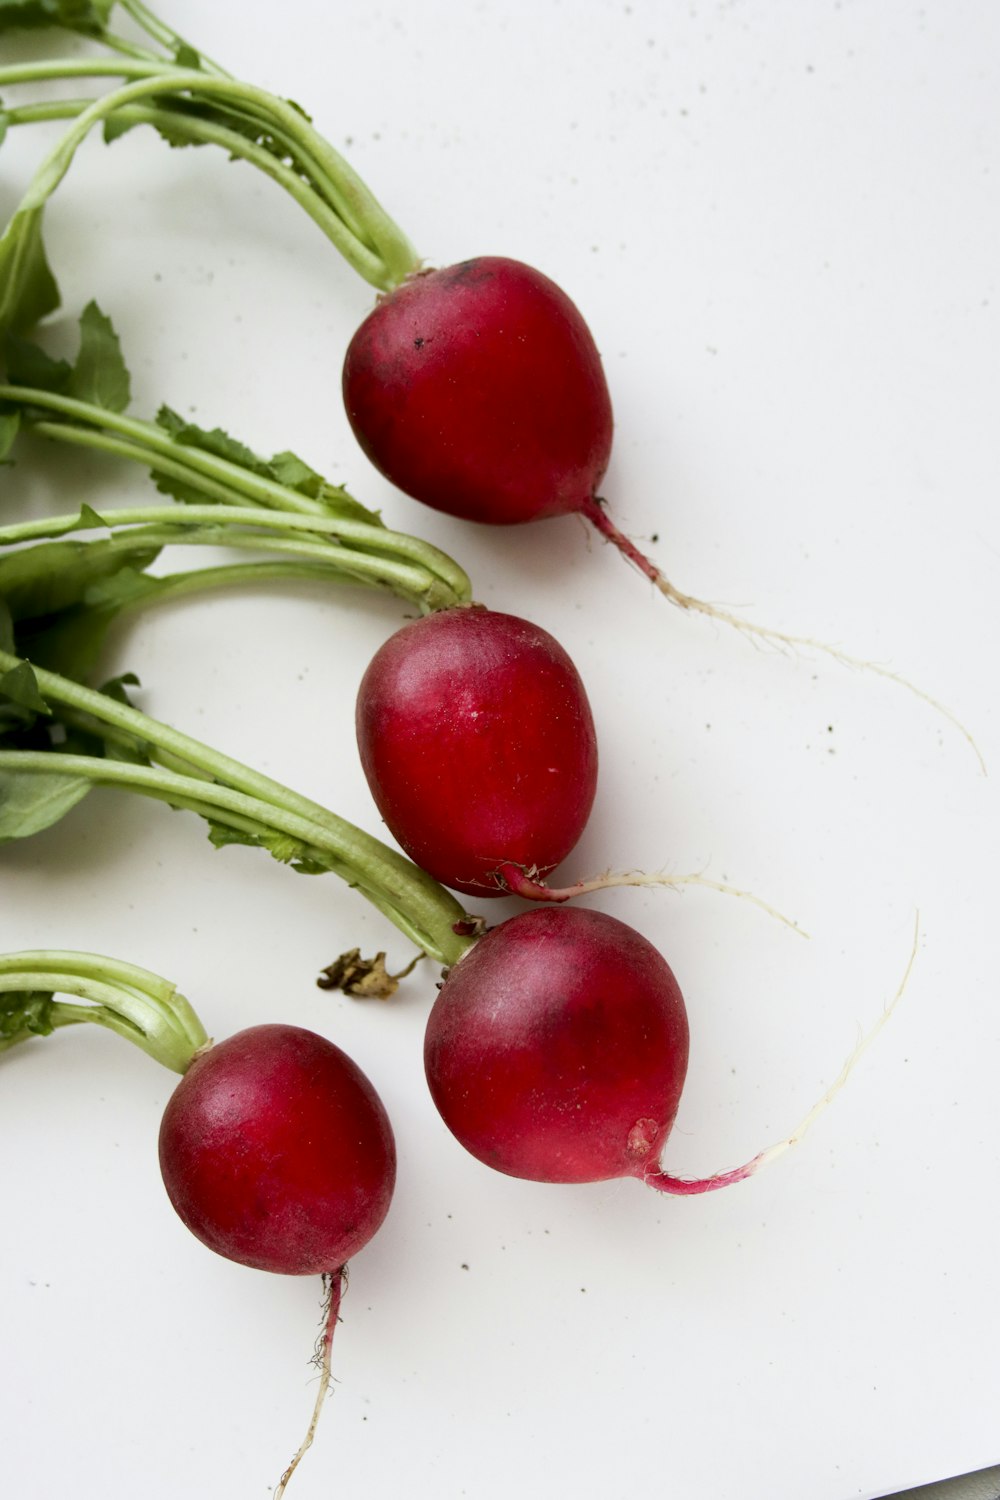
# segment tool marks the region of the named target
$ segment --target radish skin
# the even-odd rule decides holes
[[[520,523],[583,509],[593,497],[610,460],[613,423],[610,398],[597,347],[578,309],[553,281],[532,268],[504,257],[481,257],[439,270],[417,274],[381,300],[350,341],[343,369],[343,395],[348,418],[363,451],[388,479],[409,495],[451,515],[492,524]]]
[[[276,1024],[253,1027],[209,1048],[195,1058],[169,1100],[160,1126],[159,1149],[161,1171],[170,1202],[188,1228],[208,1247],[234,1261],[268,1271],[299,1275],[335,1273],[369,1241],[386,1217],[395,1181],[395,1150],[391,1127],[380,1100],[362,1071],[336,1045],[303,1028]]]
[[[405,626],[379,649],[362,678],[357,701],[356,726],[362,765],[376,804],[390,831],[413,860],[445,886],[479,897],[504,895],[510,887],[499,872],[503,866],[544,873],[556,867],[575,846],[587,822],[596,791],[598,756],[593,720],[585,689],[568,655],[551,635],[525,620],[476,606],[439,612]]]
[[[448,975],[431,1012],[425,1036],[425,1069],[433,1100],[449,1129],[474,1156],[507,1175],[548,1182],[589,1182],[644,1174],[658,1159],[677,1111],[688,1062],[688,1023],[681,989],[664,959],[646,939],[619,920],[590,909],[542,906],[520,914],[488,932]]]

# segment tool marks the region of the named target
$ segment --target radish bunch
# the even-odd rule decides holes
[[[93,305],[84,314],[76,364],[49,362],[24,341],[8,343],[0,392],[0,459],[6,459],[21,429],[144,464],[171,503],[117,513],[100,542],[66,538],[111,520],[91,510],[0,530],[0,840],[49,829],[98,784],[132,791],[204,818],[215,845],[256,845],[303,874],[335,873],[358,890],[444,971],[424,1037],[425,1079],[446,1126],[469,1153],[501,1173],[554,1184],[632,1178],[665,1193],[700,1193],[744,1180],[767,1157],[694,1181],[673,1177],[660,1162],[682,1097],[688,1058],[688,1018],[680,987],[663,957],[632,927],[598,912],[546,905],[492,927],[452,895],[559,902],[609,879],[556,889],[545,882],[582,836],[596,793],[598,742],[586,691],[564,647],[531,622],[474,604],[463,570],[438,550],[396,532],[289,452],[264,461],[223,434],[194,427],[164,408],[154,423],[125,416],[129,385],[111,325]],[[550,278],[518,261],[489,255],[429,272],[373,197],[297,109],[233,78],[177,38],[173,49],[123,48],[110,26],[111,5],[85,6],[66,25],[106,44],[121,85],[99,98],[49,104],[72,120],[0,241],[0,327],[23,334],[59,302],[42,241],[42,210],[92,126],[113,135],[146,123],[174,142],[219,145],[263,169],[290,191],[381,298],[350,341],[342,372],[343,403],[360,446],[380,472],[405,493],[451,516],[497,526],[580,513],[677,604],[743,624],[677,591],[611,522],[599,492],[611,456],[613,409],[599,353],[580,311]],[[325,1275],[331,1285],[323,1352],[326,1377],[345,1265],[379,1230],[394,1190],[396,1152],[387,1115],[367,1078],[333,1043],[291,1025],[258,1026],[211,1047],[190,1008],[154,975],[83,955],[15,955],[0,964],[0,1047],[88,1018],[122,1032],[184,1075],[162,1117],[159,1164],[170,1201],[190,1231],[221,1256],[271,1272]],[[109,624],[125,607],[252,577],[247,564],[157,579],[145,572],[164,546],[222,544],[271,555],[252,576],[338,579],[391,590],[424,613],[381,647],[362,677],[356,705],[357,746],[376,806],[404,856],[308,798],[133,708],[130,676],[96,689],[86,686]],[[326,971],[348,993],[391,993],[396,979],[352,953]],[[3,85],[87,74],[87,64],[0,69]],[[28,107],[6,111],[9,126],[41,118]],[[142,26],[149,8],[123,0],[123,8]],[[54,1001],[59,988],[89,1005]]]

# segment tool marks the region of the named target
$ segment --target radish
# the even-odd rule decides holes
[[[518,523],[578,511],[594,519],[595,495],[609,462],[613,429],[611,403],[597,347],[578,309],[553,281],[520,261],[483,256],[445,269],[415,275],[382,299],[352,337],[343,366],[343,391],[346,411],[358,441],[373,464],[401,490],[436,509],[467,519],[496,524]]]
[[[160,1166],[169,1199],[186,1226],[211,1249],[234,1261],[268,1271],[302,1275],[335,1273],[372,1238],[388,1211],[395,1178],[395,1148],[386,1112],[366,1076],[337,1046],[314,1033],[292,1025],[255,1025],[197,1055],[166,1106],[159,1137]]]
[[[208,1247],[232,1261],[275,1273],[323,1276],[327,1290],[319,1391],[307,1435],[274,1492],[278,1497],[313,1438],[330,1377],[330,1354],[348,1262],[373,1236],[387,1215],[395,1180],[395,1144],[386,1111],[368,1078],[340,1048],[313,1032],[290,1024],[257,1025],[213,1046],[189,1003],[167,980],[131,964],[94,954],[34,951],[0,956],[0,1051],[63,1026],[92,1021],[117,1032],[183,1076],[166,1105],[159,1134],[160,1168],[169,1199],[185,1225]],[[74,996],[73,1002],[53,998],[59,992]]]
[[[575,1183],[634,1177],[663,1192],[690,1195],[735,1184],[796,1141],[845,1080],[856,1059],[889,1015],[891,1005],[849,1060],[836,1082],[793,1134],[740,1167],[690,1181],[663,1171],[659,1159],[677,1112],[688,1063],[688,1025],[682,993],[667,963],[646,939],[619,920],[589,909],[556,907],[524,912],[488,932],[448,974],[429,1017],[425,1038],[425,1070],[432,1098],[449,1130],[473,1156],[505,1174],[537,1181]],[[916,948],[916,938],[897,1001],[902,992]]]
[[[356,708],[358,745],[365,774],[383,820],[412,859],[444,884],[470,895],[498,896],[511,886],[499,872],[506,865],[545,874],[573,849],[587,821],[596,790],[597,750],[593,721],[583,684],[567,654],[548,633],[523,619],[478,607],[445,610],[406,625],[379,649],[362,678]]]

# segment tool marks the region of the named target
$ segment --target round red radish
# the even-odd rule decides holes
[[[489,931],[450,972],[431,1011],[425,1038],[425,1068],[433,1100],[450,1130],[474,1156],[507,1175],[547,1182],[585,1182],[656,1173],[659,1155],[674,1120],[687,1068],[688,1027],[682,994],[667,963],[646,939],[618,919],[584,908],[549,907],[527,911]]]
[[[521,262],[499,257],[481,257],[439,270],[417,274],[381,300],[351,339],[342,375],[346,411],[358,441],[375,466],[400,489],[440,511],[494,525],[521,522],[588,509],[609,462],[613,425],[610,399],[596,343],[575,305],[552,280]]]
[[[210,1248],[232,1260],[268,1271],[293,1274],[315,1274],[339,1270],[375,1233],[387,1213],[395,1179],[395,1145],[386,1112],[368,1079],[343,1051],[324,1038],[295,1026],[276,1024],[249,1028],[214,1046],[195,1059],[170,1098],[162,1120],[159,1143],[161,1172],[171,1203],[189,1229]]]
[[[355,720],[362,764],[379,811],[396,839],[415,862],[447,886],[478,896],[503,894],[495,873],[504,862],[547,873],[570,852],[584,829],[596,791],[597,751],[593,722],[585,690],[568,655],[547,632],[522,619],[475,606],[439,612],[403,627],[376,653],[361,682]]]

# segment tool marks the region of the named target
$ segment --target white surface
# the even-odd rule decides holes
[[[891,665],[946,701],[977,735],[991,779],[951,727],[898,688],[818,661],[756,651],[729,631],[680,616],[573,519],[500,534],[451,523],[390,492],[362,461],[339,409],[339,363],[371,295],[276,188],[206,152],[171,152],[147,134],[83,152],[50,212],[50,248],[71,315],[92,295],[116,318],[135,374],[135,410],[167,400],[267,451],[292,445],[403,527],[440,541],[469,568],[482,601],[531,616],[565,642],[590,687],[604,754],[599,805],[567,876],[613,867],[696,869],[754,888],[814,933],[809,944],[724,897],[620,892],[597,903],[639,926],[670,958],[688,998],[693,1039],[690,1079],[666,1160],[690,1174],[740,1162],[796,1124],[897,985],[919,904],[924,937],[905,1002],[811,1137],[749,1185],[696,1200],[664,1200],[630,1183],[555,1189],[496,1177],[461,1152],[433,1114],[419,1064],[430,972],[392,1008],[364,1007],[313,989],[314,971],[350,944],[407,952],[384,922],[332,879],[302,880],[251,850],[213,851],[193,819],[97,793],[58,830],[2,854],[0,942],[112,951],[176,978],[215,1035],[279,1017],[326,1030],[371,1073],[395,1121],[402,1162],[388,1223],[355,1264],[335,1351],[337,1390],[292,1492],[309,1497],[447,1496],[604,1499],[650,1488],[720,1500],[850,1500],[996,1462],[998,1452],[995,867],[1000,749],[995,667],[1000,611],[997,232],[998,10],[973,0],[913,4],[393,3],[238,7],[170,0],[170,19],[238,73],[298,98],[373,185],[430,262],[506,252],[552,273],[581,305],[603,351],[616,408],[616,450],[605,488],[616,516],[687,589]],[[6,1229],[0,1240],[4,1492],[29,1500],[71,1490],[82,1499],[267,1496],[307,1419],[319,1286],[232,1268],[190,1239],[167,1207],[155,1165],[155,1132],[170,1078],[97,1029],[26,1047],[1,1064]],[[147,707],[377,830],[350,736],[353,690],[369,656],[403,616],[391,600],[274,593],[178,605],[120,633],[107,666],[140,672]],[[46,454],[1,478],[18,512],[149,493],[109,465]],[[0,154],[0,207],[9,212],[44,137],[10,139]]]

